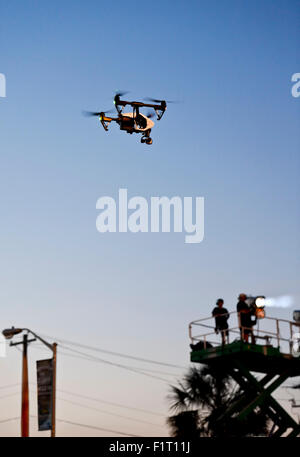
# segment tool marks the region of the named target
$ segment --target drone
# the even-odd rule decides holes
[[[114,103],[118,116],[116,117],[110,117],[106,115],[114,110],[103,112],[84,112],[85,115],[98,117],[105,131],[108,131],[108,125],[113,121],[119,125],[121,130],[125,131],[130,134],[135,133],[142,134],[141,142],[150,145],[154,142],[150,136],[151,130],[155,123],[150,119],[154,117],[154,113],[150,112],[146,115],[140,113],[140,109],[145,107],[153,109],[157,117],[157,122],[161,119],[167,107],[167,102],[164,100],[159,100],[150,98],[144,99],[152,103],[146,103],[135,101],[120,100],[127,92],[117,93],[114,98]],[[123,113],[123,110],[127,105],[132,107],[132,112],[127,113]]]

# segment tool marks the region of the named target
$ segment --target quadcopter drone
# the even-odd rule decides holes
[[[141,139],[141,143],[145,143],[151,145],[153,141],[150,136],[151,130],[155,123],[150,119],[155,116],[153,112],[146,115],[140,113],[140,108],[146,107],[151,108],[155,111],[158,121],[161,119],[167,107],[167,104],[165,100],[145,99],[153,103],[147,103],[121,100],[121,97],[126,93],[117,93],[114,98],[114,104],[118,114],[118,117],[110,117],[105,115],[113,110],[102,112],[85,112],[86,115],[98,117],[105,131],[108,131],[108,124],[113,121],[117,123],[120,127],[120,130],[123,130],[130,134],[135,133],[139,133],[142,135]],[[128,113],[123,113],[123,108],[128,105],[132,107],[132,112]]]

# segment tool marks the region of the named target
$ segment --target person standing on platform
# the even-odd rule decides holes
[[[252,310],[251,309],[246,302],[247,294],[241,293],[238,298],[237,308],[239,325],[241,336],[241,340],[247,343],[249,339],[249,335],[251,335],[251,340],[252,344],[255,344],[255,338],[253,332],[253,327],[254,323],[251,318],[252,314]]]
[[[229,314],[227,309],[223,307],[224,303],[223,299],[219,298],[216,303],[216,307],[213,309],[212,314],[214,318],[215,316],[215,333],[219,333],[220,331],[222,340],[222,345],[225,345],[227,339],[228,342],[228,324]]]

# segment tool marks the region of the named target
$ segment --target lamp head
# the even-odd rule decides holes
[[[9,329],[4,329],[2,332],[3,336],[7,339],[12,339],[13,337],[14,336],[22,332],[24,330],[20,328],[15,328],[13,327]]]
[[[252,311],[253,315],[254,316],[258,319],[262,319],[266,317],[265,309],[265,296],[261,295],[257,295],[259,296],[248,296],[246,300],[246,302]]]

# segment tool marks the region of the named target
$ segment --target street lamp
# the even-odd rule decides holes
[[[16,343],[10,342],[10,346],[15,346],[21,344],[23,345],[22,370],[22,396],[21,419],[21,437],[29,437],[29,394],[28,371],[28,366],[27,351],[29,343],[38,340],[48,347],[53,353],[53,369],[52,392],[52,414],[51,437],[55,437],[55,433],[56,399],[56,365],[57,343],[50,344],[34,332],[27,328],[19,328],[12,327],[12,328],[3,330],[2,333],[7,340],[11,340],[16,335],[24,332],[22,341]],[[28,334],[31,334],[35,338],[28,340],[28,339]]]
[[[2,331],[3,336],[7,339],[11,339],[17,334],[21,333],[24,330],[22,329],[13,327],[10,329],[6,329]]]

